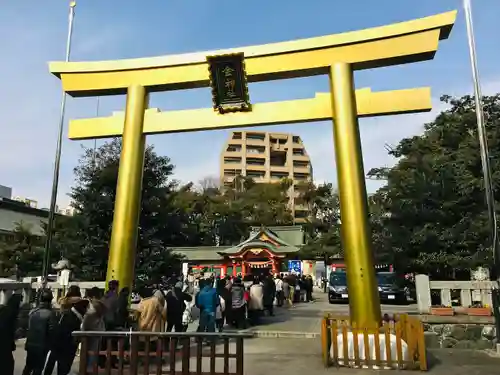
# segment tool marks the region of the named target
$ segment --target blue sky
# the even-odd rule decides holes
[[[441,42],[436,57],[433,61],[355,73],[356,86],[382,90],[432,86],[436,112],[440,109],[438,98],[444,93],[459,95],[470,93],[472,88],[461,0],[310,0],[255,0],[251,1],[207,0],[124,0],[118,1],[78,0],[76,11],[72,60],[102,60],[154,56],[267,43],[331,34],[409,20],[459,8],[457,22],[449,40]],[[69,1],[61,0],[29,1],[0,0],[0,27],[2,58],[0,62],[0,104],[2,111],[0,142],[0,184],[13,187],[14,194],[38,200],[42,207],[49,202],[61,90],[59,81],[48,73],[47,62],[64,59],[68,5]],[[218,175],[218,160],[228,131],[149,136],[148,143],[153,143],[160,154],[169,156],[176,166],[175,177],[183,182],[200,180],[205,177]],[[373,167],[393,165],[394,161],[385,151],[384,144],[395,145],[404,137],[421,133],[423,124],[433,119],[433,113],[360,120],[366,172]],[[500,1],[496,0],[473,1],[478,54],[483,91],[489,93],[500,91],[500,50],[498,46]],[[316,180],[336,182],[331,122],[267,127],[263,129],[295,133],[301,136],[312,159]],[[327,76],[269,82],[249,85],[251,102],[260,102],[312,97],[316,92],[329,90]],[[209,89],[194,90],[153,94],[150,105],[164,110],[211,107]],[[64,140],[58,203],[65,206],[69,200],[67,195],[73,182],[73,170],[81,153],[81,146],[91,146],[93,141],[77,142]],[[96,115],[96,98],[75,99],[69,98],[67,118],[91,117]],[[105,115],[124,108],[125,97],[107,97],[101,99],[100,114]],[[368,181],[368,191],[374,191],[381,183]]]

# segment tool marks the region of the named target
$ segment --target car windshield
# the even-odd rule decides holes
[[[397,284],[397,279],[394,273],[379,273],[376,275],[377,279],[378,285],[392,285]]]
[[[333,285],[342,286],[346,286],[347,284],[346,277],[346,273],[342,272],[332,272],[330,275],[330,284]]]

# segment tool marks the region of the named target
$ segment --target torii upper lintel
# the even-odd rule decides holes
[[[351,32],[285,42],[224,50],[212,51],[148,58],[93,62],[50,62],[50,72],[61,78],[64,90],[69,94],[76,97],[85,97],[126,93],[127,86],[138,85],[146,87],[148,91],[162,91],[209,86],[207,56],[237,53],[244,53],[247,74],[249,82],[327,74],[329,66],[336,62],[345,62],[351,64],[354,69],[366,69],[432,59],[438,47],[439,40],[448,37],[456,18],[456,10],[419,19]]]

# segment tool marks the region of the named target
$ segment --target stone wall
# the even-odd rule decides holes
[[[425,336],[426,340],[427,348],[446,348],[469,349],[475,349],[479,350],[496,348],[496,329],[494,325],[481,323],[477,324],[471,323],[464,324],[450,323],[439,324],[433,323],[424,323]]]

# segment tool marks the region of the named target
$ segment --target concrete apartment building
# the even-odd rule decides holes
[[[17,196],[18,200],[12,199],[12,188],[0,185],[0,239],[9,236],[15,229],[18,224],[22,223],[28,226],[34,235],[41,236],[45,234],[42,228],[42,223],[48,221],[48,211],[36,208],[36,202],[32,200],[25,200],[21,201]]]
[[[233,131],[225,144],[221,155],[220,168],[220,174],[221,182],[226,186],[230,186],[233,182],[234,178],[239,175],[253,178],[258,183],[267,183],[278,182],[284,178],[291,179],[296,183],[312,181],[313,173],[311,162],[300,136],[286,133],[274,133],[258,131]],[[297,194],[292,186],[289,193],[290,199],[290,207],[297,222],[303,221],[307,215],[307,207],[301,204]]]

